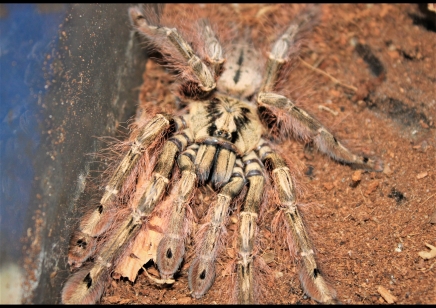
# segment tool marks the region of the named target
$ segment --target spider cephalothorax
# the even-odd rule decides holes
[[[286,161],[274,151],[270,132],[274,130],[281,139],[292,136],[314,144],[319,150],[337,160],[359,168],[381,171],[381,162],[351,153],[320,123],[286,97],[275,92],[275,87],[283,66],[296,51],[300,33],[308,28],[316,10],[308,10],[286,28],[273,45],[264,68],[258,60],[259,56],[250,45],[238,40],[234,43],[226,43],[224,51],[212,28],[206,20],[200,20],[199,56],[177,29],[151,24],[151,15],[140,7],[132,7],[129,12],[136,31],[145,35],[152,46],[162,53],[164,62],[178,72],[179,96],[187,107],[183,115],[157,114],[132,135],[130,146],[107,182],[105,191],[97,207],[83,218],[70,243],[69,264],[80,268],[83,262],[92,259],[68,279],[62,294],[63,303],[92,303],[100,300],[108,275],[128,277],[133,281],[139,269],[151,259],[156,262],[161,278],[152,278],[159,283],[172,283],[186,253],[186,240],[190,232],[191,201],[200,187],[210,185],[216,194],[209,210],[207,221],[195,236],[196,249],[188,271],[189,286],[193,297],[198,298],[204,295],[214,282],[216,260],[229,212],[236,209],[239,214],[239,222],[235,296],[238,302],[249,303],[256,301],[255,277],[256,273],[255,251],[257,220],[261,205],[276,206],[292,239],[292,250],[297,253],[301,281],[306,292],[318,302],[333,303],[336,298],[334,291],[326,282],[317,265],[312,245],[298,209],[293,179]],[[266,201],[266,189],[273,191],[274,198]]]

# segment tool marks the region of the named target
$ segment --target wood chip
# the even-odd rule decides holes
[[[156,268],[152,266],[153,267],[149,267],[147,270],[147,272],[151,275],[158,277],[160,277],[160,273],[159,272]]]
[[[361,180],[362,176],[362,170],[357,170],[353,173],[352,177],[352,181],[355,182],[359,182]]]
[[[185,297],[178,299],[178,302],[176,303],[181,304],[188,304],[192,302],[192,297]]]
[[[418,254],[421,258],[426,259],[432,259],[432,258],[436,257],[436,247],[431,245],[427,243],[425,245],[431,250],[429,251],[422,251],[418,252]]]
[[[105,296],[105,301],[106,301],[111,304],[115,304],[120,302],[121,298],[118,296],[107,296],[106,298]]]
[[[329,112],[336,116],[338,115],[338,112],[331,109],[323,105],[319,105],[318,108],[320,110],[324,110]]]
[[[276,271],[274,273],[274,277],[277,279],[282,278],[284,274],[282,273],[284,272]]]
[[[383,298],[387,303],[392,304],[398,299],[393,295],[385,288],[383,286],[379,286],[377,290],[378,292]]]
[[[275,257],[275,253],[272,251],[270,251],[262,255],[263,260],[264,258],[265,263],[269,264],[270,263],[274,261]]]
[[[389,165],[386,164],[383,170],[383,173],[387,175],[388,176],[390,176],[393,172],[389,166]]]
[[[375,191],[379,185],[379,182],[377,181],[372,181],[368,186],[365,192],[365,195],[369,195]]]
[[[328,183],[324,183],[323,185],[325,189],[329,191],[333,189],[334,188],[334,184],[330,182]]]
[[[429,222],[432,224],[436,224],[436,210],[431,214]]]
[[[419,173],[416,177],[417,179],[421,179],[426,177],[428,174],[427,172],[423,172]]]
[[[430,126],[421,119],[419,122],[422,127],[426,129],[430,128],[428,127]]]
[[[353,174],[351,178],[352,179],[352,183],[349,185],[354,188],[358,186],[360,182],[362,177],[362,170],[356,170]]]

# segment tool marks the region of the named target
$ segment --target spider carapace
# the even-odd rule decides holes
[[[99,301],[104,291],[109,275],[116,273],[122,276],[124,267],[133,267],[134,277],[148,260],[155,261],[161,278],[152,278],[162,283],[172,284],[186,254],[186,240],[190,233],[191,201],[200,187],[210,185],[215,192],[205,223],[194,236],[195,250],[188,271],[188,282],[192,297],[200,298],[209,290],[215,279],[216,258],[223,243],[222,237],[231,211],[238,211],[237,250],[234,273],[236,280],[233,293],[235,301],[242,303],[253,303],[257,301],[257,267],[255,251],[258,215],[263,204],[276,207],[292,240],[288,249],[294,251],[300,271],[300,279],[305,292],[320,303],[336,303],[335,291],[325,280],[316,262],[315,253],[298,208],[294,181],[286,160],[274,150],[284,138],[292,137],[308,142],[337,161],[368,170],[382,171],[381,161],[353,154],[340,143],[322,124],[296,105],[288,98],[276,92],[275,88],[283,67],[297,51],[302,34],[311,27],[318,11],[313,8],[307,9],[284,30],[272,46],[264,66],[260,64],[258,54],[250,44],[240,39],[222,45],[207,19],[198,20],[199,37],[195,52],[191,45],[177,30],[160,24],[154,13],[138,6],[128,10],[134,29],[146,37],[148,45],[160,52],[166,65],[177,70],[177,95],[187,105],[183,115],[157,114],[141,127],[137,128],[128,149],[119,160],[105,186],[105,191],[98,205],[83,217],[70,242],[69,264],[79,268],[67,281],[62,292],[62,302],[67,303],[93,303]],[[139,188],[130,178],[138,178],[144,160],[150,162],[148,175]],[[154,225],[151,218],[160,216],[162,223],[159,235],[153,236]]]

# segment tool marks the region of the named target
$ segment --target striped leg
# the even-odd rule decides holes
[[[130,173],[142,156],[144,151],[163,134],[164,131],[168,130],[170,123],[173,119],[169,116],[158,114],[145,125],[141,130],[138,136],[133,142],[131,147],[120,162],[106,186],[105,192],[97,208],[87,215],[82,219],[78,228],[71,239],[69,251],[69,264],[78,267],[89,257],[94,253],[96,238],[106,231],[112,223],[113,214],[111,213],[110,206],[113,202],[126,179],[128,174]],[[177,127],[183,127],[182,119],[175,119]]]
[[[237,265],[238,294],[237,295],[238,303],[245,304],[254,303],[256,300],[254,292],[254,287],[253,274],[254,270],[253,257],[253,250],[257,226],[257,218],[264,190],[264,184],[265,180],[262,171],[262,164],[254,151],[251,152],[242,158],[245,165],[245,175],[248,181],[249,188],[244,203],[243,209],[240,213],[240,222],[238,246],[240,259]]]
[[[130,8],[129,11],[132,23],[137,30],[148,37],[152,38],[155,36],[166,37],[171,44],[172,44],[187,63],[198,80],[199,87],[205,92],[209,92],[215,88],[216,84],[212,73],[206,65],[195,53],[188,42],[181,36],[175,28],[162,27],[155,25],[150,25],[146,19],[146,14],[140,6]],[[210,40],[215,43],[208,51],[208,57],[215,63],[219,66],[220,65],[222,50],[211,29],[210,28],[205,30],[205,38]],[[161,42],[156,44],[162,44]]]
[[[290,54],[298,52],[298,34],[307,29],[314,22],[317,12],[313,7],[305,12],[299,15],[294,21],[286,30],[282,36],[276,41],[269,55],[263,81],[261,87],[261,93],[266,92],[273,91],[280,73],[280,71],[284,64],[290,60]]]
[[[189,269],[188,279],[191,295],[195,298],[200,298],[207,292],[214,282],[215,276],[215,261],[218,248],[223,227],[226,223],[228,216],[228,208],[231,202],[241,191],[245,183],[242,167],[242,162],[237,160],[229,182],[223,186],[214,203],[211,208],[210,222],[208,223],[204,233],[199,236],[203,239],[198,242],[197,257],[193,260]]]
[[[341,144],[320,122],[312,117],[305,111],[295,106],[293,102],[284,96],[278,94],[267,92],[261,92],[258,96],[258,103],[261,105],[274,108],[278,110],[285,111],[288,116],[287,119],[289,128],[293,131],[295,136],[300,139],[307,141],[311,140],[319,150],[337,161],[349,164],[356,168],[358,168],[375,171],[383,171],[383,164],[381,160],[376,160],[354,154]]]
[[[225,60],[223,57],[223,52],[222,47],[219,42],[214,32],[213,31],[211,26],[207,20],[201,20],[199,24],[201,28],[202,32],[202,38],[205,43],[205,49],[207,56],[206,61],[211,64],[213,68],[215,76],[220,76]]]
[[[102,294],[109,272],[113,265],[121,255],[124,249],[138,233],[141,228],[143,217],[149,215],[161,198],[169,181],[169,177],[173,168],[175,155],[181,150],[185,148],[189,141],[189,137],[182,133],[171,138],[165,143],[159,159],[152,174],[151,180],[147,183],[144,195],[140,200],[140,204],[123,220],[119,224],[116,229],[105,234],[105,240],[94,259],[93,264],[78,271],[69,278],[64,287],[62,293],[62,302],[66,304],[88,304],[97,302]]]
[[[379,171],[383,171],[383,163],[379,160],[374,160],[361,156],[353,154],[346,148],[318,121],[312,117],[305,111],[295,106],[293,102],[284,96],[274,93],[274,90],[282,68],[284,64],[290,60],[290,55],[298,51],[298,43],[301,32],[306,31],[309,27],[316,22],[317,11],[313,8],[309,8],[306,12],[300,15],[288,28],[285,32],[275,43],[269,55],[264,78],[257,99],[258,104],[270,110],[277,118],[277,122],[281,124],[280,130],[282,136],[293,134],[296,137],[305,141],[313,141],[316,147],[322,152],[328,155],[332,158],[338,161],[349,164],[357,168]]]
[[[300,214],[296,205],[295,192],[292,181],[290,171],[284,160],[280,156],[273,152],[269,146],[265,145],[261,145],[259,149],[259,157],[264,161],[268,161],[272,166],[272,176],[275,188],[277,190],[280,203],[280,209],[283,211],[287,228],[291,232],[294,245],[298,254],[297,261],[300,267],[300,280],[306,293],[315,300],[322,303],[336,303],[335,292],[326,282],[319,270],[315,258],[314,250]],[[289,247],[291,252],[292,247]]]
[[[172,278],[173,274],[178,270],[185,253],[185,239],[188,232],[188,228],[186,216],[186,209],[194,192],[197,181],[197,177],[194,164],[192,160],[195,155],[195,150],[191,147],[179,156],[178,163],[180,169],[182,173],[181,178],[169,198],[172,200],[172,208],[169,220],[168,228],[164,237],[159,244],[157,250],[156,262],[161,276],[164,279]]]

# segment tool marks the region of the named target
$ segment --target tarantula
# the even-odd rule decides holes
[[[382,161],[350,153],[323,125],[289,99],[276,91],[277,83],[284,73],[283,68],[296,53],[303,33],[312,27],[317,14],[316,8],[307,9],[285,29],[272,46],[263,71],[259,63],[257,54],[249,43],[240,41],[222,45],[212,25],[204,18],[197,23],[199,33],[193,45],[177,29],[161,25],[157,14],[138,6],[128,9],[134,29],[146,37],[148,45],[162,55],[161,62],[177,72],[177,98],[187,106],[180,115],[158,113],[132,133],[128,149],[112,172],[105,185],[105,191],[97,206],[84,216],[70,241],[69,265],[80,268],[69,278],[62,291],[62,303],[95,303],[102,295],[109,276],[118,277],[124,276],[133,281],[141,267],[150,260],[155,261],[160,274],[160,279],[148,276],[156,282],[171,284],[184,258],[192,216],[191,201],[200,187],[210,185],[216,194],[208,212],[207,221],[193,238],[196,242],[195,254],[188,271],[189,287],[194,298],[200,298],[209,290],[215,279],[215,263],[230,211],[239,213],[235,297],[239,303],[252,303],[256,301],[256,236],[258,215],[262,205],[277,206],[291,239],[288,244],[300,268],[300,279],[305,292],[320,303],[336,303],[335,292],[322,275],[316,262],[314,250],[305,227],[297,205],[294,181],[287,161],[274,150],[274,146],[284,139],[292,137],[314,145],[321,152],[340,162],[362,169],[382,171]],[[267,192],[274,197],[267,198]]]

